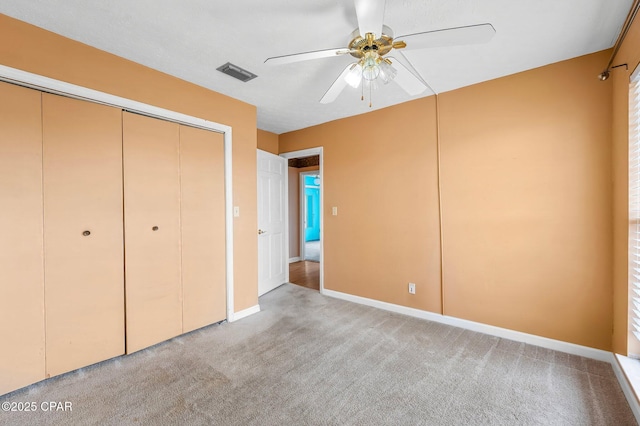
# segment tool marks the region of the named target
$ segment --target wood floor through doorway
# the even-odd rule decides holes
[[[292,263],[289,266],[290,269],[289,282],[304,287],[320,291],[319,290],[319,275],[320,265],[318,262],[304,261]]]

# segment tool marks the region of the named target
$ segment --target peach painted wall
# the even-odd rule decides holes
[[[411,307],[606,350],[611,348],[612,309],[611,142],[611,87],[594,78],[608,62],[608,50],[439,95],[441,173],[437,173],[436,97],[429,97],[366,114],[280,135],[280,153],[324,145],[325,219],[325,288]],[[441,303],[438,177],[442,188],[444,312]],[[407,295],[408,281],[417,282],[417,296]],[[338,206],[339,216],[331,216],[331,206]],[[363,137],[362,129],[377,129]]]
[[[258,129],[257,130],[257,148],[261,150],[269,152],[273,154],[278,154],[278,135],[273,133]]]
[[[618,67],[611,71],[611,78],[603,84],[613,85],[613,201],[614,226],[613,303],[613,351],[624,355],[631,354],[640,355],[640,345],[630,332],[628,322],[629,305],[628,268],[628,231],[629,227],[628,204],[628,153],[629,79],[634,70],[639,66],[640,58],[640,19],[636,18],[632,27],[614,60],[613,65],[628,64],[628,71],[623,67]]]
[[[443,236],[444,313],[452,316],[610,351],[612,326],[611,101],[611,87],[594,78],[606,64],[610,51],[604,51],[446,93],[440,95],[441,169]]]
[[[300,203],[299,199],[300,189],[300,173],[302,172],[319,170],[319,166],[312,166],[303,168],[288,167],[288,189],[289,233],[289,258],[300,257]]]
[[[324,234],[325,288],[434,312],[441,312],[440,295],[440,266],[435,105],[435,97],[429,97],[361,115],[279,135],[280,152],[324,146]],[[408,282],[415,282],[418,289],[415,296],[408,295]],[[332,206],[338,207],[338,216],[331,216]]]
[[[233,126],[233,191],[234,205],[240,206],[241,216],[234,220],[234,243],[235,311],[257,305],[257,246],[256,231],[257,227],[256,158],[256,108],[253,106],[77,42],[0,14],[0,64],[86,87],[220,123]]]

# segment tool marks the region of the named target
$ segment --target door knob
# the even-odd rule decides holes
[[[258,231],[259,236],[260,235],[265,233],[267,232],[260,229]]]
[[[84,236],[88,236],[92,233],[88,230],[86,230],[81,234]]]

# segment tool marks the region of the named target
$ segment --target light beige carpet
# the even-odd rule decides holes
[[[262,312],[232,324],[212,326],[129,356],[121,357],[37,384],[0,398],[0,402],[72,402],[72,412],[44,412],[26,413],[0,412],[0,425],[62,424],[235,425],[636,425],[635,420],[609,364],[391,313],[322,296],[318,292],[287,284],[260,298]]]

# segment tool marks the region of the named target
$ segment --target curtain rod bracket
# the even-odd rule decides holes
[[[617,65],[611,67],[610,69],[612,69],[624,66],[627,71],[628,71],[628,65],[629,64],[626,63]]]
[[[604,71],[598,75],[598,79],[602,81],[603,81],[607,80],[610,76],[610,71],[616,68],[624,66],[627,71],[628,71],[628,65],[629,64],[625,63],[624,64],[620,64],[618,65],[612,66]]]

